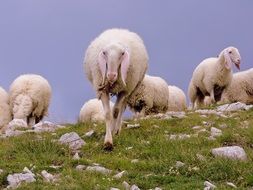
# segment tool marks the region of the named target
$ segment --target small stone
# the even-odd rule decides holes
[[[190,169],[194,171],[199,171],[200,169],[200,168],[196,166]]]
[[[2,169],[0,169],[0,175],[5,171]]]
[[[216,138],[212,136],[207,137],[207,139],[211,141],[212,141],[216,140]]]
[[[208,181],[205,181],[204,184],[204,186],[210,188],[208,189],[212,189],[211,190],[216,188],[216,186]]]
[[[224,112],[229,112],[243,110],[248,110],[252,108],[253,106],[253,105],[247,105],[243,103],[239,102],[237,102],[235,103],[222,105],[218,107],[217,106],[217,111]]]
[[[230,182],[227,182],[226,184],[231,187],[233,188],[237,188],[238,187],[234,184]]]
[[[184,166],[186,164],[180,161],[176,161],[176,165],[175,166],[176,168],[180,168]]]
[[[109,175],[112,171],[101,166],[88,166],[86,169],[86,171],[92,171],[107,175],[108,173]]]
[[[134,184],[134,185],[131,186],[130,190],[140,190],[138,186]]]
[[[96,131],[92,130],[86,133],[85,134],[84,136],[86,137],[90,137],[94,135],[96,133],[94,132]]]
[[[67,133],[61,136],[59,140],[59,141],[61,144],[65,144],[69,145],[69,148],[74,151],[78,150],[79,149],[84,145],[86,144],[79,136],[77,133],[73,132],[69,133]]]
[[[159,128],[161,127],[157,125],[153,125],[153,128]]]
[[[170,117],[174,118],[178,118],[181,119],[186,117],[186,116],[185,112],[178,112],[168,111],[170,112],[166,112],[166,116],[170,118]]]
[[[123,172],[120,172],[117,174],[113,176],[113,178],[118,179],[122,178],[124,174],[128,173],[125,171],[121,171]]]
[[[179,136],[178,134],[178,139],[182,140],[185,139],[192,137],[191,136],[187,134],[180,134]]]
[[[228,126],[225,124],[220,124],[219,127],[223,129],[227,128]]]
[[[127,124],[126,130],[127,129],[140,128],[140,124]]]
[[[205,129],[201,129],[197,131],[197,134],[202,133],[209,132]]]
[[[49,173],[45,170],[44,169],[41,173],[41,175],[42,175],[44,180],[47,182],[53,182],[57,181],[57,178],[53,175]]]
[[[48,167],[51,167],[49,168],[57,169],[62,168],[62,166],[58,166],[52,165]]]
[[[14,120],[10,121],[7,127],[7,129],[16,130],[14,129],[21,128],[28,128],[28,126],[26,122],[22,119],[12,119]]]
[[[154,190],[163,190],[161,188],[157,187],[156,186]]]
[[[77,151],[73,157],[74,160],[79,160],[80,158],[79,154],[78,153]]]
[[[193,126],[192,128],[193,130],[197,130],[203,128],[200,126]]]
[[[223,147],[212,149],[212,151],[211,151],[214,156],[219,156],[224,157],[235,160],[240,160],[244,161],[247,160],[247,157],[245,152],[244,149],[238,146],[230,146],[226,147]]]
[[[77,167],[76,165],[76,170],[81,170],[79,171],[84,170],[85,170],[87,166],[83,165],[78,165]]]
[[[138,159],[135,159],[131,160],[131,163],[138,163],[140,161]]]
[[[132,147],[127,147],[126,150],[130,150],[134,148]]]
[[[222,135],[222,131],[221,130],[214,127],[211,127],[211,136],[216,137],[218,137]]]
[[[125,189],[126,190],[130,190],[130,186],[125,180],[122,184]]]
[[[196,154],[198,160],[202,161],[206,161],[206,159],[203,155],[199,154]]]
[[[40,122],[36,124],[32,127],[34,131],[34,132],[38,133],[45,132],[53,132],[58,129],[63,128],[65,128],[65,126],[58,125],[48,121],[43,121],[41,122]]]
[[[111,186],[110,190],[120,190],[120,189],[112,187]]]

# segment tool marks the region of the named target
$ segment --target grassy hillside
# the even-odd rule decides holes
[[[233,113],[231,118],[224,118],[213,115],[205,117],[195,113],[188,113],[186,118],[181,119],[175,118],[162,120],[156,119],[152,119],[137,121],[128,121],[131,123],[140,123],[141,128],[135,129],[123,129],[120,135],[114,138],[115,149],[111,152],[105,152],[102,148],[104,134],[105,130],[104,125],[83,124],[71,125],[64,129],[60,129],[55,133],[29,134],[0,140],[0,169],[4,169],[0,176],[0,187],[4,189],[7,185],[6,179],[8,174],[23,172],[22,171],[24,167],[33,168],[34,174],[40,174],[42,170],[46,170],[51,173],[60,175],[60,180],[55,183],[50,183],[44,182],[41,176],[36,175],[36,182],[22,185],[17,189],[109,189],[112,187],[123,189],[122,182],[125,181],[132,185],[135,184],[141,189],[153,189],[156,187],[163,189],[204,189],[203,183],[207,180],[216,185],[218,189],[232,189],[225,183],[232,182],[240,189],[248,189],[253,186],[253,110]],[[67,146],[60,145],[54,141],[59,139],[62,134],[73,131],[77,132],[87,144],[80,151],[81,160],[73,160],[73,155]],[[222,158],[215,158],[210,151],[214,148],[228,145],[238,145],[244,148],[248,157],[248,161],[234,161]],[[78,171],[74,168],[78,165],[91,165],[97,163],[104,167],[113,171],[112,174],[106,175],[85,171]],[[223,134],[215,140],[208,140],[211,126],[221,129]],[[171,134],[191,134],[190,138],[179,140],[169,140]],[[128,171],[121,179],[114,179],[112,176],[123,170]],[[84,137],[85,133],[92,129],[96,131],[92,137]],[[176,168],[176,160],[185,163],[183,167]],[[204,159],[199,159],[196,154],[204,155]],[[60,168],[56,169],[50,167],[51,165],[60,166]],[[202,126],[199,130],[193,129],[194,126]],[[194,136],[200,129],[207,129]],[[136,163],[131,161],[137,159]]]

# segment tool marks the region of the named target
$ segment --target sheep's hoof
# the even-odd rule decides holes
[[[108,142],[107,141],[104,145],[104,150],[107,151],[112,151],[113,149],[113,144],[112,144]]]

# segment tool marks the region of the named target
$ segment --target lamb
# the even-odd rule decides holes
[[[229,88],[225,89],[222,95],[221,99],[221,103],[231,103],[239,101],[240,102],[247,104],[253,104],[253,68],[251,68],[251,69],[233,74],[232,82],[231,83],[228,87]]]
[[[187,107],[186,98],[185,94],[181,89],[176,86],[172,86],[170,85],[168,86],[169,90],[169,96],[168,111],[184,111]]]
[[[129,98],[127,103],[130,108],[130,110],[134,112],[136,116],[140,116],[138,117],[149,115],[151,114],[164,113],[167,111],[168,107],[168,103],[169,99],[168,94],[169,94],[168,90],[168,86],[167,82],[163,79],[162,78],[153,76],[145,75],[145,76],[142,82],[137,89],[133,92]]]
[[[106,133],[104,143],[104,148],[107,150],[112,150],[113,144],[112,134],[118,134],[121,129],[122,115],[126,107],[127,99],[143,79],[148,66],[148,53],[142,40],[136,33],[123,29],[110,29],[105,31],[92,41],[86,51],[84,61],[84,67],[87,77],[92,84],[96,92],[98,98],[101,99],[103,106],[105,115],[106,127]],[[109,104],[110,95],[116,95],[117,99],[112,111]]]
[[[40,75],[30,74],[26,74],[20,76],[14,80],[10,87],[10,106],[13,117],[13,119],[21,119],[25,121],[27,125],[32,126],[42,120],[45,115],[47,115],[51,97],[51,88],[47,80]]]
[[[227,47],[221,52],[217,58],[208,58],[202,61],[196,68],[193,73],[192,78],[189,85],[188,92],[192,106],[192,108],[195,108],[202,104],[205,96],[210,96],[212,103],[219,101],[221,97],[223,91],[230,83],[232,79],[232,63],[234,63],[237,68],[240,69],[240,64],[241,58],[238,50],[234,47]]]
[[[79,122],[83,122],[81,123],[88,122],[104,122],[105,120],[104,116],[103,107],[101,100],[99,100],[95,98],[88,101],[84,104],[80,111],[79,118]],[[110,102],[110,107],[113,107],[113,102]]]
[[[0,129],[2,129],[6,127],[7,125],[11,120],[11,115],[9,103],[9,96],[7,92],[1,87],[0,88]]]

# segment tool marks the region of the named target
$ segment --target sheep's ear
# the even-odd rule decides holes
[[[230,56],[227,49],[224,51],[225,65],[225,66],[227,69],[231,69],[232,63]]]
[[[102,76],[102,80],[103,80],[102,84],[104,84],[105,80],[106,70],[106,56],[102,50],[99,54],[98,59],[99,66]]]
[[[126,79],[129,66],[130,62],[130,56],[128,51],[125,51],[122,59],[121,68],[121,77],[124,85],[126,85]]]

